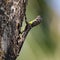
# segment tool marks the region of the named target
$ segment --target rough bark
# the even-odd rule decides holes
[[[35,20],[31,22],[27,22],[26,14],[26,10],[27,0],[0,0],[0,60],[16,60],[16,59],[19,54],[19,53],[21,50],[23,44],[27,35],[31,28],[37,25],[41,22],[41,17],[39,16],[35,19],[33,19]],[[24,20],[25,20],[26,24],[25,28],[23,32],[21,32],[21,28]]]

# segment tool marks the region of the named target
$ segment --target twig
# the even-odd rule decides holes
[[[27,22],[24,30],[22,34],[22,35],[19,36],[21,37],[20,40],[19,39],[18,43],[20,46],[20,51],[21,49],[26,37],[27,37],[28,32],[34,27],[41,23],[42,19],[40,16],[37,16],[36,19],[32,20],[34,21]]]

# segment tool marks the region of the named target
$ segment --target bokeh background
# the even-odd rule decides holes
[[[35,19],[37,15],[41,15],[42,19],[42,23],[30,30],[30,31],[27,37],[23,46],[21,50],[20,55],[17,59],[18,60],[60,60],[60,0],[28,0],[27,10],[26,14],[27,12],[27,17],[28,21],[30,21],[34,19],[34,17]]]

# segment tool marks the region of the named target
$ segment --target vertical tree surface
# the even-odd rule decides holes
[[[37,16],[37,18],[30,22],[27,22],[26,13],[26,6],[28,1],[26,0],[0,0],[0,60],[16,60],[17,56],[18,56],[24,42],[27,35],[31,28],[37,25],[41,22],[41,17],[39,16]],[[21,32],[21,29],[24,19],[26,23],[25,29]]]

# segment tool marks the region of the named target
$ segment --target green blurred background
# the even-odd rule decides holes
[[[27,11],[27,17],[28,21],[30,21],[34,19],[34,17],[35,19],[37,15],[41,15],[42,19],[43,19],[42,23],[32,29],[31,30],[28,35],[23,46],[21,50],[20,55],[17,59],[18,60],[60,60],[60,9],[59,11],[60,7],[60,1],[58,0],[28,0]]]

